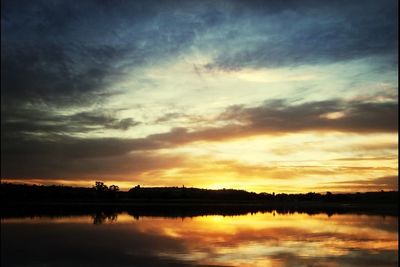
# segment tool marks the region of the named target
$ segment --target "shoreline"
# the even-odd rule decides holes
[[[285,214],[290,213],[324,214],[330,215],[337,214],[359,214],[389,216],[398,216],[398,203],[389,204],[377,203],[379,204],[363,203],[342,203],[315,201],[262,202],[258,201],[237,201],[233,202],[221,201],[190,201],[162,200],[140,201],[63,201],[51,202],[47,201],[25,202],[12,202],[2,203],[2,207],[0,217],[5,218],[37,216],[62,216],[91,214],[102,213],[119,213],[126,212],[136,217],[147,216],[176,217],[189,217],[211,215],[242,215],[250,213],[263,212],[273,212]]]

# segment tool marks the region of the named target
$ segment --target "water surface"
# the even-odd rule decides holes
[[[398,244],[398,217],[390,216],[357,215],[345,214],[329,216],[325,214],[309,215],[304,213],[282,214],[271,212],[234,216],[199,216],[191,218],[133,217],[126,213],[105,215],[101,213],[90,216],[12,218],[2,219],[1,242],[2,266],[226,266],[384,266],[397,266]]]

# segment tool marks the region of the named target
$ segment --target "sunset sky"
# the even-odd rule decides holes
[[[235,188],[258,192],[318,192],[398,190],[398,4],[396,0],[372,1],[217,1],[30,1],[2,0],[1,19],[1,181],[14,182],[91,186],[96,181],[119,185],[123,190],[139,184],[143,186],[179,186],[209,188]]]

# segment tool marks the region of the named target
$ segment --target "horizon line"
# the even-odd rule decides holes
[[[166,188],[175,189],[195,189],[215,191],[224,190],[230,190],[243,191],[248,193],[277,195],[282,194],[292,195],[313,193],[316,194],[327,194],[328,192],[332,194],[346,194],[369,193],[378,193],[397,192],[400,190],[388,190],[380,189],[382,190],[377,189],[376,191],[357,191],[353,192],[339,191],[326,190],[322,191],[311,191],[299,193],[299,192],[295,193],[273,192],[259,192],[249,191],[244,189],[228,188],[205,188],[189,186],[146,186],[138,184],[138,185],[132,187],[126,190],[118,190],[121,192],[130,192],[128,191],[137,187],[141,189],[146,188],[161,188],[168,189]],[[69,185],[63,184],[37,184],[35,183],[31,184],[27,183],[11,182],[4,182],[0,180],[0,185],[6,184],[28,186],[34,186],[53,187],[51,186],[60,187],[81,188],[90,189],[94,188],[94,185],[90,187]],[[114,185],[115,186],[119,186],[112,183],[110,186]]]

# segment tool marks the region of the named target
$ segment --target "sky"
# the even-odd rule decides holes
[[[234,188],[257,192],[355,192],[398,189],[398,3],[394,0],[348,1],[218,1],[65,1],[57,0],[35,1],[1,0],[1,177],[3,182],[12,182],[90,186],[96,181],[119,185],[122,190],[135,186],[179,186],[209,188]]]

